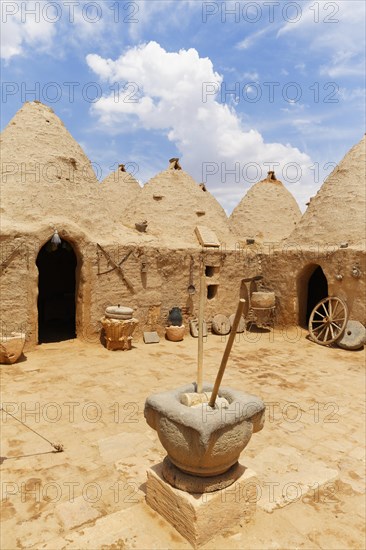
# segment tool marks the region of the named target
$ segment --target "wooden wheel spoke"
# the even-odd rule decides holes
[[[324,319],[325,317],[325,315],[323,315],[318,311],[317,311],[313,314],[316,315],[314,314],[318,315]]]
[[[335,304],[335,307],[333,311],[333,314],[335,317],[336,313],[337,310],[339,305],[338,299]]]
[[[348,311],[347,306],[340,298],[334,297],[329,297],[322,300],[316,305],[311,314],[308,327],[309,327],[309,331],[315,342],[322,345],[328,345],[337,341],[343,332],[347,322],[348,316]]]
[[[317,315],[323,319],[325,319],[325,314],[324,316],[321,312],[320,314],[320,311],[315,311],[314,314],[314,316]]]
[[[320,336],[322,336],[322,335],[327,327],[325,325],[323,328],[316,336],[319,340]]]
[[[323,329],[327,326],[324,324],[320,325],[317,326],[313,327],[312,327],[314,331],[318,331]]]

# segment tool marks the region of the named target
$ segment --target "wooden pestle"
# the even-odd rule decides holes
[[[198,356],[197,379],[197,393],[202,393],[203,373],[203,332],[204,310],[205,303],[206,281],[205,274],[203,273],[200,278],[200,291],[199,302],[198,325]]]
[[[219,388],[221,383],[226,366],[231,350],[237,331],[238,325],[244,309],[245,299],[241,298],[239,301],[237,309],[230,334],[227,343],[222,359],[221,363],[215,382],[214,386],[209,403],[209,407],[214,407]]]

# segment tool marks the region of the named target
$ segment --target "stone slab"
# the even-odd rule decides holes
[[[81,496],[72,501],[63,502],[56,507],[56,511],[64,526],[68,530],[95,520],[101,515],[99,511],[91,506],[91,504],[85,500],[83,496]]]
[[[104,549],[116,550],[127,549],[139,549],[158,550],[171,548],[172,540],[177,541],[181,548],[186,547],[186,541],[162,518],[148,507],[145,502],[132,505],[131,507],[97,519],[94,525],[86,525],[79,529],[67,532],[67,534],[28,546],[33,550],[48,550],[65,549],[69,550]]]
[[[158,343],[161,341],[157,332],[144,332],[143,335],[144,342],[145,344]]]
[[[190,322],[190,328],[191,336],[195,338],[198,338],[198,319],[192,319]],[[203,336],[204,338],[207,337],[207,324],[205,320],[203,322]]]
[[[220,242],[217,236],[214,231],[207,227],[202,225],[197,225],[195,229],[195,233],[198,240],[201,246],[210,247],[220,247]]]
[[[365,461],[366,455],[365,448],[360,446],[361,447],[352,448],[354,449],[349,452],[349,456],[358,460],[360,460]]]
[[[269,446],[260,452],[253,458],[246,456],[246,466],[251,467],[256,467],[261,482],[257,492],[258,507],[270,513],[277,509],[299,501],[305,497],[309,499],[317,499],[322,489],[327,490],[339,477],[338,470],[332,469],[322,462],[305,458],[297,449],[284,446],[280,448]]]
[[[161,515],[194,547],[205,544],[215,536],[233,528],[249,522],[253,519],[256,509],[256,489],[258,482],[255,472],[247,468],[243,468],[243,473],[234,484],[227,488],[210,493],[199,493],[191,494],[171,486],[163,477],[162,470],[162,463],[160,463],[147,470],[146,500],[147,504]]]
[[[133,459],[136,460],[136,457],[140,456],[151,446],[151,442],[147,440],[142,440],[140,434],[128,433],[121,433],[98,441],[99,452],[104,462],[109,463],[121,460]]]

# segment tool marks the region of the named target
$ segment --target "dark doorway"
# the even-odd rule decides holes
[[[60,341],[75,338],[76,334],[75,328],[76,300],[76,273],[77,259],[72,246],[66,240],[61,240],[61,244],[55,246],[50,240],[43,246],[38,255],[36,263],[39,271],[38,319],[38,339],[39,343]]]
[[[306,320],[306,325],[307,325],[312,311],[319,301],[328,296],[328,287],[327,280],[321,267],[319,265],[314,271],[310,277],[308,283],[307,301]]]

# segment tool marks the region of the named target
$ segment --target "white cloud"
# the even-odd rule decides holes
[[[42,2],[28,1],[26,2],[4,2],[2,6],[2,14],[0,25],[0,32],[1,58],[9,61],[13,56],[24,54],[27,47],[34,47],[42,51],[46,51],[50,48],[57,29],[51,21],[55,16],[50,10],[46,18],[42,14]]]
[[[254,81],[258,81],[259,79],[259,73],[255,71],[251,71],[253,72],[246,72],[243,74],[243,78],[248,79],[253,82]]]
[[[330,61],[322,65],[319,73],[334,78],[342,76],[359,75],[364,74],[365,15],[366,3],[358,0],[339,0],[335,2],[322,3],[318,2],[314,3],[310,1],[302,5],[302,14],[298,21],[293,23],[287,22],[278,30],[277,37],[295,33],[297,39],[301,38],[307,41],[307,47],[310,51],[323,52],[325,58],[330,57]]]
[[[283,167],[289,163],[296,163],[304,175],[311,164],[310,157],[289,144],[273,143],[265,143],[261,134],[256,129],[246,128],[233,107],[217,102],[215,94],[207,95],[206,101],[202,101],[202,83],[210,83],[211,89],[218,91],[223,77],[215,72],[211,60],[207,58],[200,58],[198,52],[193,48],[176,52],[168,52],[155,42],[150,42],[127,50],[115,61],[92,54],[87,56],[87,65],[102,79],[112,83],[119,82],[121,86],[128,82],[138,87],[139,101],[130,102],[124,92],[117,103],[113,94],[104,97],[91,107],[103,126],[108,126],[114,132],[121,130],[130,129],[132,125],[163,132],[174,144],[182,156],[183,167],[193,175],[197,180],[202,181],[202,163],[210,163],[210,169],[216,170],[214,175],[207,179],[211,191],[219,190],[224,183],[231,184],[227,171],[237,169],[239,163],[239,180],[242,184],[245,179],[245,164],[257,162],[262,171],[258,174],[265,178],[266,172],[263,162],[278,162]],[[238,179],[232,174],[231,179]]]
[[[249,35],[243,40],[238,43],[237,42],[236,48],[241,50],[245,50],[250,48],[253,46],[260,40],[265,36],[272,31],[271,27],[269,26],[260,30]]]
[[[339,90],[339,94],[341,98],[345,101],[349,101],[348,102],[361,99],[363,102],[358,103],[362,106],[362,107],[364,111],[364,103],[366,96],[366,90],[363,88],[348,89],[344,88],[340,88]]]

